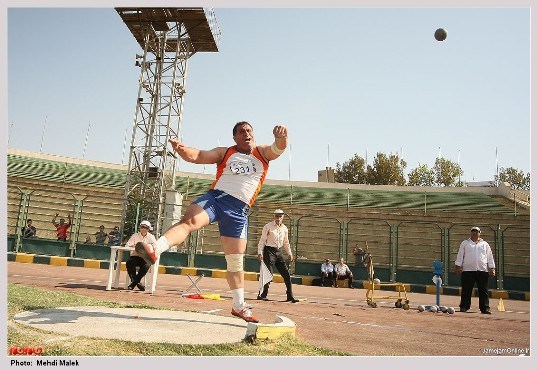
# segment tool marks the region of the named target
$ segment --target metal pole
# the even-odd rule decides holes
[[[12,119],[11,124],[9,128],[8,137],[8,143],[7,143],[9,147],[10,140],[12,133],[13,124],[13,120]]]
[[[42,136],[41,141],[39,153],[42,153],[43,144],[45,131],[46,127],[47,120],[47,116],[45,116],[45,119],[42,132]]]
[[[390,279],[393,283],[397,281],[397,252],[398,254],[397,247],[397,234],[397,230],[399,226],[400,225],[394,226],[390,225],[390,252],[391,258],[390,275]]]
[[[136,210],[136,222],[134,226],[134,231],[135,233],[140,222],[139,220],[140,216],[140,203],[137,203]]]
[[[517,193],[513,192],[514,206],[514,215],[516,218],[517,214],[517,207],[516,198],[516,194]]]
[[[293,185],[291,185],[291,189],[290,200],[291,207],[293,203]]]
[[[122,154],[122,161],[121,163],[123,166],[124,162],[125,152],[126,148],[127,138],[128,124],[126,124],[124,138],[124,142]]]
[[[497,246],[496,250],[497,256],[496,254],[497,265],[496,272],[497,272],[496,276],[497,282],[497,289],[502,290],[504,289],[504,242],[503,233],[505,229],[502,232],[500,223],[497,227]]]
[[[20,252],[22,244],[22,239],[23,237],[22,230],[25,225],[26,221],[26,216],[29,203],[29,199],[30,195],[33,191],[29,193],[22,191],[17,185],[17,189],[21,192],[20,211],[18,217],[17,227],[16,232],[16,237],[15,252]]]
[[[424,199],[424,215],[426,215],[427,205],[427,192],[425,192]]]
[[[72,222],[74,223],[72,233],[71,231],[70,250],[70,258],[74,257],[76,249],[76,242],[77,244],[80,229],[81,217],[83,202],[87,197],[87,196],[83,198],[79,199],[72,194],[71,195],[75,200],[75,210],[73,216]]]
[[[291,144],[289,144],[288,159],[288,181],[291,181],[291,158],[292,160],[291,151]]]
[[[86,158],[85,157],[85,156],[87,145],[88,140],[90,131],[91,123],[91,121],[89,121],[86,135],[84,143],[82,159]]]
[[[459,184],[457,185],[460,185],[460,171],[461,173],[460,168],[460,156],[461,150],[460,148],[458,152],[458,156],[457,163],[459,168],[458,169],[459,174],[458,178],[459,182],[458,180]]]
[[[440,304],[440,288],[441,280],[439,279],[437,279],[436,284],[436,305],[439,306]]]

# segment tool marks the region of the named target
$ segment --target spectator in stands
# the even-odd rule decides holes
[[[60,218],[60,222],[58,223],[57,224],[56,220],[59,215],[57,212],[52,220],[52,222],[55,227],[57,231],[57,240],[66,242],[68,237],[68,230],[71,225],[71,216],[69,212],[67,216],[68,218],[68,223],[65,223],[65,219],[64,218]]]
[[[455,263],[455,273],[461,276],[461,287],[460,312],[465,312],[469,310],[471,306],[471,299],[474,283],[477,284],[479,299],[479,308],[482,314],[491,314],[489,305],[488,286],[488,278],[495,276],[495,264],[491,249],[488,243],[481,238],[481,232],[479,227],[475,226],[471,228],[471,234],[470,238],[463,241],[460,246]]]
[[[84,244],[93,244],[91,237],[91,236],[88,235],[85,240]]]
[[[348,266],[344,263],[344,259],[340,257],[340,261],[334,267],[335,274],[334,285],[337,289],[337,280],[343,280],[348,279],[348,282],[349,288],[354,289],[352,285],[353,274],[352,273]]]
[[[121,241],[121,235],[119,231],[119,226],[115,226],[113,230],[108,233],[108,245],[111,246],[116,246],[120,245]]]
[[[36,236],[36,228],[32,225],[32,221],[31,219],[27,219],[26,227],[25,225],[22,229],[22,233],[24,238],[31,238]]]
[[[330,283],[330,285],[333,285],[334,279],[334,267],[329,259],[326,259],[324,263],[321,266],[321,286],[325,287],[325,280],[328,279]]]
[[[126,263],[127,271],[132,283],[128,287],[129,290],[133,290],[135,286],[141,291],[145,291],[145,286],[141,284],[141,280],[147,273],[150,267],[149,263],[144,260],[136,251],[131,251],[129,260]],[[152,227],[150,222],[144,219],[139,226],[139,231],[130,237],[126,244],[127,247],[133,247],[140,242],[153,245],[156,241],[155,237],[148,231],[152,231]],[[136,267],[139,267],[138,273],[136,273]]]
[[[105,243],[106,238],[108,237],[108,233],[104,232],[104,225],[102,225],[99,227],[99,231],[94,234],[95,236],[96,241],[95,244],[100,245],[104,245]]]

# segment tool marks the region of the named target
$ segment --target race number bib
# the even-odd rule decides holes
[[[229,168],[232,174],[238,175],[255,173],[257,170],[254,163],[250,160],[244,161],[240,161],[236,160],[238,161],[233,161],[229,164]]]

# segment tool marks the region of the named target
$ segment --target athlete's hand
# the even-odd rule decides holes
[[[170,144],[171,144],[173,149],[181,156],[185,154],[185,150],[186,146],[181,142],[177,140],[173,139],[169,139]]]
[[[263,256],[260,254],[259,253],[257,257],[259,261],[263,261]]]
[[[275,138],[286,138],[287,136],[287,128],[284,126],[278,125],[274,127],[273,132]]]

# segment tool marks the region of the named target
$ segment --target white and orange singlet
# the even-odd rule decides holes
[[[252,153],[246,154],[239,152],[235,146],[228,148],[222,161],[217,166],[216,178],[211,187],[211,189],[223,191],[251,206],[259,192],[265,179],[269,166],[268,162],[261,155],[257,146],[253,149]]]

